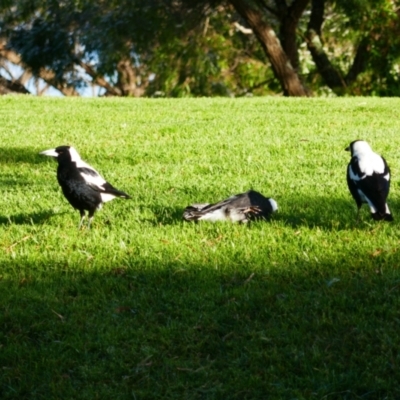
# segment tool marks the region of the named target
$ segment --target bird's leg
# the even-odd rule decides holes
[[[358,225],[360,216],[360,207],[358,207],[357,210],[356,225]]]
[[[84,219],[85,217],[85,211],[83,210],[79,210],[80,212],[81,218],[80,222],[78,226],[78,230],[80,230]]]
[[[90,210],[88,216],[89,216],[88,223],[88,229],[90,229],[92,219],[93,219],[94,214],[94,210]]]
[[[92,215],[91,217],[89,217],[88,221],[88,225],[87,226],[89,230],[90,228],[93,217]]]

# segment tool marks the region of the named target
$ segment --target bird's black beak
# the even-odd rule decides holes
[[[345,148],[345,151],[350,151],[350,146],[349,146]]]

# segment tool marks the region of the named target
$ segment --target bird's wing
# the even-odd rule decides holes
[[[219,209],[225,208],[224,207],[229,204],[234,200],[238,198],[238,195],[234,195],[226,199],[213,204],[208,204],[200,210],[202,213],[209,213]]]
[[[381,158],[384,164],[383,173],[381,168],[379,173],[374,171],[368,175],[362,172],[357,158],[353,157],[348,167],[348,176],[347,176],[349,188],[353,196],[358,204],[361,205],[361,198],[358,192],[359,189],[379,213],[386,213],[386,199],[389,191],[390,181],[390,173],[389,168],[385,160]]]
[[[109,201],[116,197],[131,198],[128,194],[115,188],[108,182],[94,169],[85,167],[82,167],[77,169],[85,181],[85,183],[93,189],[97,191],[101,194],[103,202]]]
[[[236,195],[229,198],[219,202],[211,204],[203,203],[205,204],[194,204],[185,208],[183,215],[183,218],[188,221],[195,220],[207,220],[212,222],[226,220],[228,219],[227,215],[225,211],[226,206],[234,199],[238,197]]]
[[[103,177],[95,170],[91,168],[85,167],[79,167],[78,170],[79,173],[88,185],[95,189],[99,191],[105,191],[104,184],[106,184],[107,183]]]
[[[357,157],[352,157],[352,158],[348,166],[348,177],[353,181],[358,181],[362,179],[367,175],[361,171],[360,164]]]
[[[357,182],[362,178],[357,175],[354,173],[351,162],[348,166],[347,171],[347,175],[346,173],[348,187],[350,192],[352,196],[356,202],[358,207],[361,207],[363,201],[362,200],[358,191],[357,186]]]
[[[361,190],[365,196],[372,204],[377,210],[381,214],[386,214],[386,199],[388,195],[389,191],[389,180],[385,178],[383,174],[378,174],[374,173],[370,176],[366,176],[362,179],[356,182],[357,188]]]

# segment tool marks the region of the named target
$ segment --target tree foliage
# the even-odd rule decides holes
[[[86,86],[96,86],[102,95],[125,96],[235,96],[254,94],[282,93],[286,95],[299,95],[326,94],[399,95],[400,49],[400,9],[394,0],[148,0],[63,0],[3,0],[0,4],[0,59],[1,87],[22,87],[29,80],[42,81],[66,95],[78,95]],[[15,66],[22,68],[16,77]]]
[[[335,1],[313,0],[310,20],[306,34],[308,48],[316,65],[313,72],[308,78],[312,80],[322,78],[324,83],[332,90],[338,94],[369,95],[400,95],[399,84],[398,86],[400,59],[400,8],[391,0],[339,0]]]

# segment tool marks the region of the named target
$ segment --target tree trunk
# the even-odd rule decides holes
[[[301,82],[297,73],[293,67],[288,57],[284,51],[278,38],[270,25],[263,21],[259,13],[247,5],[246,0],[230,0],[230,3],[234,6],[236,10],[246,21],[252,29],[263,48],[272,66],[275,76],[279,81],[282,87],[285,96],[307,96],[308,94],[306,89]]]
[[[318,70],[326,84],[333,90],[347,87],[341,75],[332,65],[327,55],[323,49],[323,45],[321,39],[321,29],[324,18],[324,10],[325,0],[312,0],[312,10],[306,34],[306,38],[307,46],[316,65]]]
[[[138,87],[137,83],[137,79],[136,72],[132,64],[131,60],[127,59],[122,59],[117,65],[118,76],[118,80],[117,85],[121,90],[124,96],[130,96],[139,97],[144,94],[144,87]]]
[[[299,21],[306,7],[310,0],[297,0],[292,3],[290,7],[281,7],[281,12],[279,12],[280,22],[281,20],[280,31],[280,39],[282,43],[282,47],[290,61],[294,69],[297,70],[299,66],[299,59],[297,41],[297,37],[296,33]],[[277,0],[277,4],[283,0]]]
[[[360,43],[357,49],[357,51],[352,65],[345,78],[346,84],[350,85],[356,80],[358,75],[365,70],[367,61],[370,51],[370,46],[367,39],[363,39]]]
[[[92,85],[97,85],[105,89],[106,89],[105,97],[106,96],[121,96],[122,94],[120,89],[113,86],[101,75],[96,72],[89,64],[83,62],[80,58],[76,57],[73,61],[78,65],[83,68],[83,69],[92,79]]]
[[[30,94],[30,92],[19,82],[9,80],[1,76],[0,77],[0,95],[11,94],[17,94],[15,93],[22,94]]]
[[[333,66],[323,48],[323,44],[321,38],[321,28],[324,18],[324,14],[325,0],[312,0],[312,9],[307,31],[306,36],[307,45],[310,52],[320,74],[327,85],[334,91],[339,94],[345,90],[347,86],[351,84],[356,80],[358,75],[366,69],[366,62],[370,51],[370,47],[367,39],[362,40],[358,47],[353,63],[346,76],[343,78],[341,71],[337,69]]]

